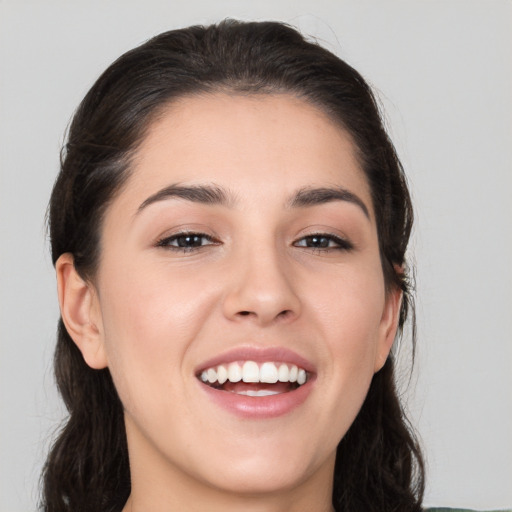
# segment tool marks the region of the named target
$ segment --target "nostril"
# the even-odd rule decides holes
[[[285,319],[294,314],[291,310],[284,310],[277,314],[276,318]],[[243,316],[249,316],[254,313],[253,312],[245,310],[238,312],[238,315]]]
[[[238,318],[239,320],[247,318],[248,320],[253,319],[260,323],[266,324],[268,322],[274,321],[283,322],[287,322],[291,320],[295,317],[295,310],[287,309],[283,310],[276,314],[272,312],[258,311],[245,310],[237,311],[234,318]]]

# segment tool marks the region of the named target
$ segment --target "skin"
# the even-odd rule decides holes
[[[349,135],[316,108],[290,95],[230,96],[221,93],[184,98],[172,104],[151,127],[136,156],[129,180],[108,208],[102,229],[102,253],[94,282],[83,281],[74,269],[72,255],[62,255],[57,264],[60,306],[65,325],[91,368],[109,368],[124,407],[132,477],[132,493],[124,511],[304,511],[331,511],[332,479],[336,447],[359,411],[374,373],[383,366],[394,339],[401,296],[399,290],[386,291],[379,254],[376,226],[368,186]],[[238,347],[287,347],[314,364],[315,374],[312,390],[305,402],[287,414],[269,419],[244,419],[214,404],[203,391],[195,373],[199,364],[226,351]],[[230,198],[225,204],[205,204],[169,196],[140,208],[147,199],[173,183],[187,186],[212,185],[222,188]],[[308,206],[290,207],[290,198],[307,187],[342,187],[358,197],[368,211],[352,201],[336,200]],[[158,243],[184,230],[206,234],[198,248],[186,251]],[[350,249],[329,238],[326,249],[312,247],[311,234],[330,233],[348,242]]]

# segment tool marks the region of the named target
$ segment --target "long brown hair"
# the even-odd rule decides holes
[[[370,188],[377,222],[381,258],[386,286],[398,286],[404,293],[399,324],[400,336],[407,317],[414,313],[405,257],[413,219],[411,202],[401,164],[384,128],[374,96],[362,76],[346,63],[317,44],[308,41],[293,28],[277,22],[249,23],[228,20],[208,27],[195,26],[162,34],[123,55],[104,72],[85,97],[74,116],[62,154],[61,169],[54,187],[49,207],[49,222],[53,263],[62,253],[72,252],[77,270],[85,280],[95,275],[101,248],[100,229],[104,212],[130,174],[130,161],[152,121],[168,103],[186,94],[220,91],[247,94],[291,93],[317,106],[352,135]],[[69,415],[49,455],[44,469],[42,509],[48,512],[120,511],[130,493],[130,473],[122,407],[108,370],[93,370],[87,365],[60,320],[54,365],[57,382]],[[419,511],[423,492],[423,463],[419,447],[404,415],[395,387],[393,355],[374,377],[366,399],[355,421],[338,446],[334,478],[333,505],[337,511]]]

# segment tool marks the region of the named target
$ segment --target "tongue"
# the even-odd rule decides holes
[[[295,388],[288,382],[278,382],[273,384],[265,383],[246,383],[242,381],[235,383],[228,381],[220,388],[226,391],[237,393],[244,391],[251,390],[255,391],[264,390],[268,390],[272,391],[276,393],[284,393],[290,391]]]

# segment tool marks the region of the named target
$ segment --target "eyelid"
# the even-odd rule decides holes
[[[154,246],[167,249],[180,251],[183,252],[200,250],[201,248],[216,245],[220,245],[221,242],[213,235],[194,229],[183,229],[183,230],[159,237]],[[188,237],[197,236],[211,242],[207,244],[203,244],[199,246],[184,246],[172,245],[169,243],[183,237]]]
[[[292,245],[293,245],[302,249],[307,249],[315,251],[325,252],[332,251],[349,251],[354,249],[354,245],[347,237],[336,234],[330,232],[320,231],[313,232],[307,233],[295,239]],[[309,238],[310,239],[315,237],[320,238],[325,238],[329,239],[337,244],[336,246],[326,247],[311,247],[300,245],[297,243]]]
[[[221,245],[222,243],[218,236],[207,232],[208,230],[197,228],[182,228],[173,232],[168,232],[164,235],[159,237],[154,244],[155,247],[184,252],[193,252],[198,251],[207,247]],[[304,232],[293,240],[291,245],[300,249],[310,251],[324,252],[337,251],[350,251],[354,249],[354,243],[347,237],[339,233],[335,233],[321,228],[318,228],[307,232]],[[197,237],[202,239],[207,242],[199,245],[180,245],[171,243],[182,237]],[[316,238],[321,238],[328,239],[328,246],[325,247],[303,244],[305,240]]]

